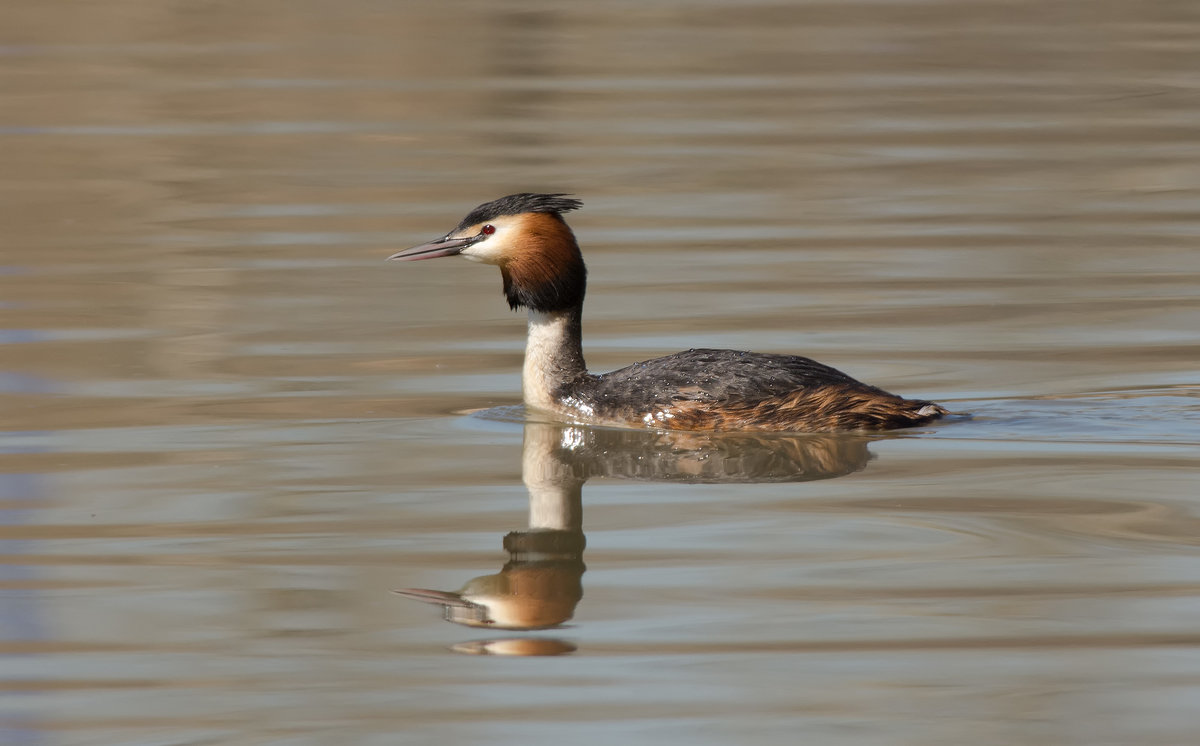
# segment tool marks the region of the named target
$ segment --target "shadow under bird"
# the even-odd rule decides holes
[[[645,361],[605,374],[588,373],[582,351],[581,316],[586,287],[586,268],[576,238],[561,215],[581,207],[582,202],[562,194],[517,193],[481,205],[470,212],[454,230],[433,241],[394,254],[388,259],[410,261],[457,255],[499,267],[509,307],[528,309],[528,335],[523,371],[523,395],[526,406],[574,421],[665,430],[822,432],[880,430],[925,425],[949,413],[934,402],[906,399],[859,381],[838,370],[805,357],[715,349],[693,349]]]

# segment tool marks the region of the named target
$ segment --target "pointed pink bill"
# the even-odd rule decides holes
[[[485,237],[477,235],[478,236],[456,237],[452,238],[448,236],[398,252],[388,257],[388,260],[412,261],[436,258],[456,255],[466,248]]]

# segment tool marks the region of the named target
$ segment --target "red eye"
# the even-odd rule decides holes
[[[495,233],[496,229],[493,225],[489,224],[485,224],[481,229],[481,235],[489,236]]]

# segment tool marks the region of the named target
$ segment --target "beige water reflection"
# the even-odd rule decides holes
[[[808,481],[836,477],[862,469],[869,459],[868,438],[860,436],[732,435],[628,431],[531,422],[524,425],[522,480],[529,493],[529,529],[508,532],[503,543],[509,558],[500,573],[470,579],[458,592],[408,588],[397,592],[402,596],[443,606],[446,620],[471,627],[517,630],[541,629],[559,626],[571,619],[583,593],[581,579],[584,572],[583,484],[594,476],[712,484]],[[460,652],[518,655],[559,654],[576,650],[569,642],[543,638],[501,639],[455,645]]]
[[[0,10],[0,681],[0,744],[644,743],[699,744],[1188,744],[1195,740],[1199,661],[1200,237],[1195,3],[1162,1],[1061,4],[1017,0],[809,3],[308,2],[7,3]],[[524,415],[492,416],[519,402],[523,320],[506,315],[493,270],[433,262],[393,272],[382,259],[487,199],[521,190],[575,192],[586,204],[572,221],[590,266],[584,349],[594,371],[696,346],[806,354],[884,387],[974,412],[974,419],[813,454],[562,428],[546,430],[558,463],[585,484],[586,564],[520,587],[559,587],[561,628],[489,633],[441,622],[431,608],[392,594],[394,588],[454,589],[513,560],[501,537],[529,529],[530,491],[521,484]],[[756,473],[754,481],[721,482],[722,470]],[[486,659],[452,654],[454,648],[509,653]]]

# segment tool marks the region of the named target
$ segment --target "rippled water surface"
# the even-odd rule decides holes
[[[1183,2],[612,3],[125,2],[10,3],[0,13],[0,683],[0,744],[732,744],[1194,744],[1200,699],[1200,174],[1197,157],[1199,5]],[[575,192],[587,206],[570,217],[591,268],[584,345],[594,370],[692,346],[805,353],[883,387],[970,413],[924,429],[877,436],[702,436],[588,428],[537,420],[518,406],[524,321],[505,308],[496,269],[452,260],[388,266],[387,254],[444,233],[473,205],[515,191]]]

